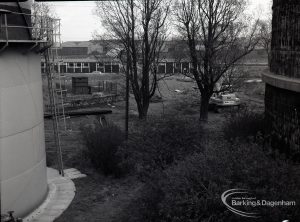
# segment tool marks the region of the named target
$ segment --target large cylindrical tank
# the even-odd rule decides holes
[[[288,154],[294,158],[300,160],[300,80],[300,0],[273,0],[272,40],[271,47],[271,52],[270,73],[264,74],[263,78],[266,83],[265,108],[266,118],[270,127],[270,134],[273,147],[277,148]]]
[[[11,211],[15,211],[15,215],[21,217],[26,215],[32,211],[41,204],[47,194],[48,187],[47,185],[46,162],[44,134],[43,104],[41,70],[41,58],[40,54],[29,50],[32,45],[28,37],[25,42],[19,41],[9,41],[9,45],[4,50],[0,52],[0,171],[1,193],[1,214]],[[0,9],[19,10],[15,3],[10,3],[0,2]],[[21,4],[25,12],[28,12],[32,1]]]

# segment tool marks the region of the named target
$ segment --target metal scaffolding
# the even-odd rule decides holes
[[[57,47],[60,43],[60,20],[46,16],[42,16],[35,14],[30,14],[0,9],[0,51],[4,51],[8,46],[10,44],[17,44],[21,43],[30,45],[28,51],[42,52],[52,46]],[[20,23],[16,24],[14,20],[22,20],[19,18],[23,18],[26,22],[26,24]]]

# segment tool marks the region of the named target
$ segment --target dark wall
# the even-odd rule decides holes
[[[112,65],[112,72],[115,73],[119,73],[119,65]]]
[[[90,71],[90,69],[88,68],[82,68],[82,73],[89,73]]]
[[[272,39],[271,48],[272,46],[271,59],[270,63],[271,71],[275,74],[282,75],[290,77],[300,78],[300,53],[299,55],[300,47],[300,1],[292,0],[274,0],[273,12],[272,27]]]
[[[300,78],[300,0],[273,0],[272,38],[271,49],[270,71],[275,75],[273,79],[276,75],[294,78]],[[271,140],[272,146],[299,159],[300,145],[299,115],[300,109],[300,93],[288,90],[290,88],[288,80],[286,83],[286,89],[277,88],[268,84],[266,85],[265,100],[265,111],[268,129],[269,133],[271,133]]]
[[[158,67],[158,74],[162,74],[165,73],[165,65],[163,65],[159,64]]]
[[[88,55],[88,47],[64,47],[60,50],[59,55],[64,56],[73,56],[80,55],[80,56],[84,55]]]
[[[189,63],[187,62],[183,62],[182,65],[182,66],[183,73],[185,69],[187,73],[188,71],[189,73]]]
[[[90,88],[88,84],[88,77],[72,77],[72,93],[76,95],[81,94],[89,94],[90,92]]]
[[[26,27],[31,26],[31,18],[29,15],[25,15],[17,14],[11,13],[13,14],[7,14],[7,20],[8,26],[19,26]],[[31,33],[32,33],[31,29],[21,28],[8,28],[8,36],[9,40],[32,40]],[[13,6],[3,5],[0,2],[0,9],[8,10],[12,12],[16,12],[19,13],[21,12],[17,6]],[[3,27],[0,33],[0,39],[2,40],[6,40],[6,33]],[[22,8],[22,13],[29,14],[31,13],[31,11],[27,9]],[[4,23],[4,16],[3,14],[2,23],[3,25]]]
[[[75,69],[75,73],[82,73],[81,68],[76,67]]]
[[[96,63],[94,62],[90,62],[90,72],[92,72],[96,71]]]
[[[104,71],[107,73],[111,73],[112,71],[112,66],[110,65],[105,65],[104,67]]]
[[[265,99],[265,113],[268,127],[268,131],[271,135],[272,146],[286,153],[299,156],[300,148],[300,131],[299,127],[300,121],[300,93],[295,92],[278,88],[267,84],[266,86]]]
[[[71,68],[67,68],[66,72],[69,73],[74,73],[74,68],[73,67]]]
[[[166,65],[166,73],[168,74],[173,73],[173,63],[171,63],[167,62]]]

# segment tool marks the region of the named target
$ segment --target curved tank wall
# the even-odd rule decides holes
[[[15,215],[22,217],[34,210],[43,200],[47,193],[46,159],[45,152],[44,132],[43,109],[42,83],[40,69],[40,55],[36,53],[30,52],[24,54],[24,48],[13,47],[11,46],[4,51],[0,53],[0,153],[1,210],[1,213],[5,213],[9,210],[15,211]]]
[[[272,36],[271,49],[270,73],[264,73],[263,78],[266,83],[265,102],[265,114],[271,140],[271,145],[276,148],[289,155],[296,160],[300,160],[300,131],[299,127],[300,113],[300,0],[273,0]]]

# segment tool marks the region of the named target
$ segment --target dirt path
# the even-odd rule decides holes
[[[120,218],[130,202],[137,196],[141,186],[134,178],[120,179],[122,180],[102,177],[96,174],[91,174],[86,178],[75,180],[75,184],[77,190],[75,198],[67,211],[64,212],[62,216],[54,222],[64,222],[68,221],[77,222],[81,222],[85,221],[90,222],[113,222],[120,221]]]

